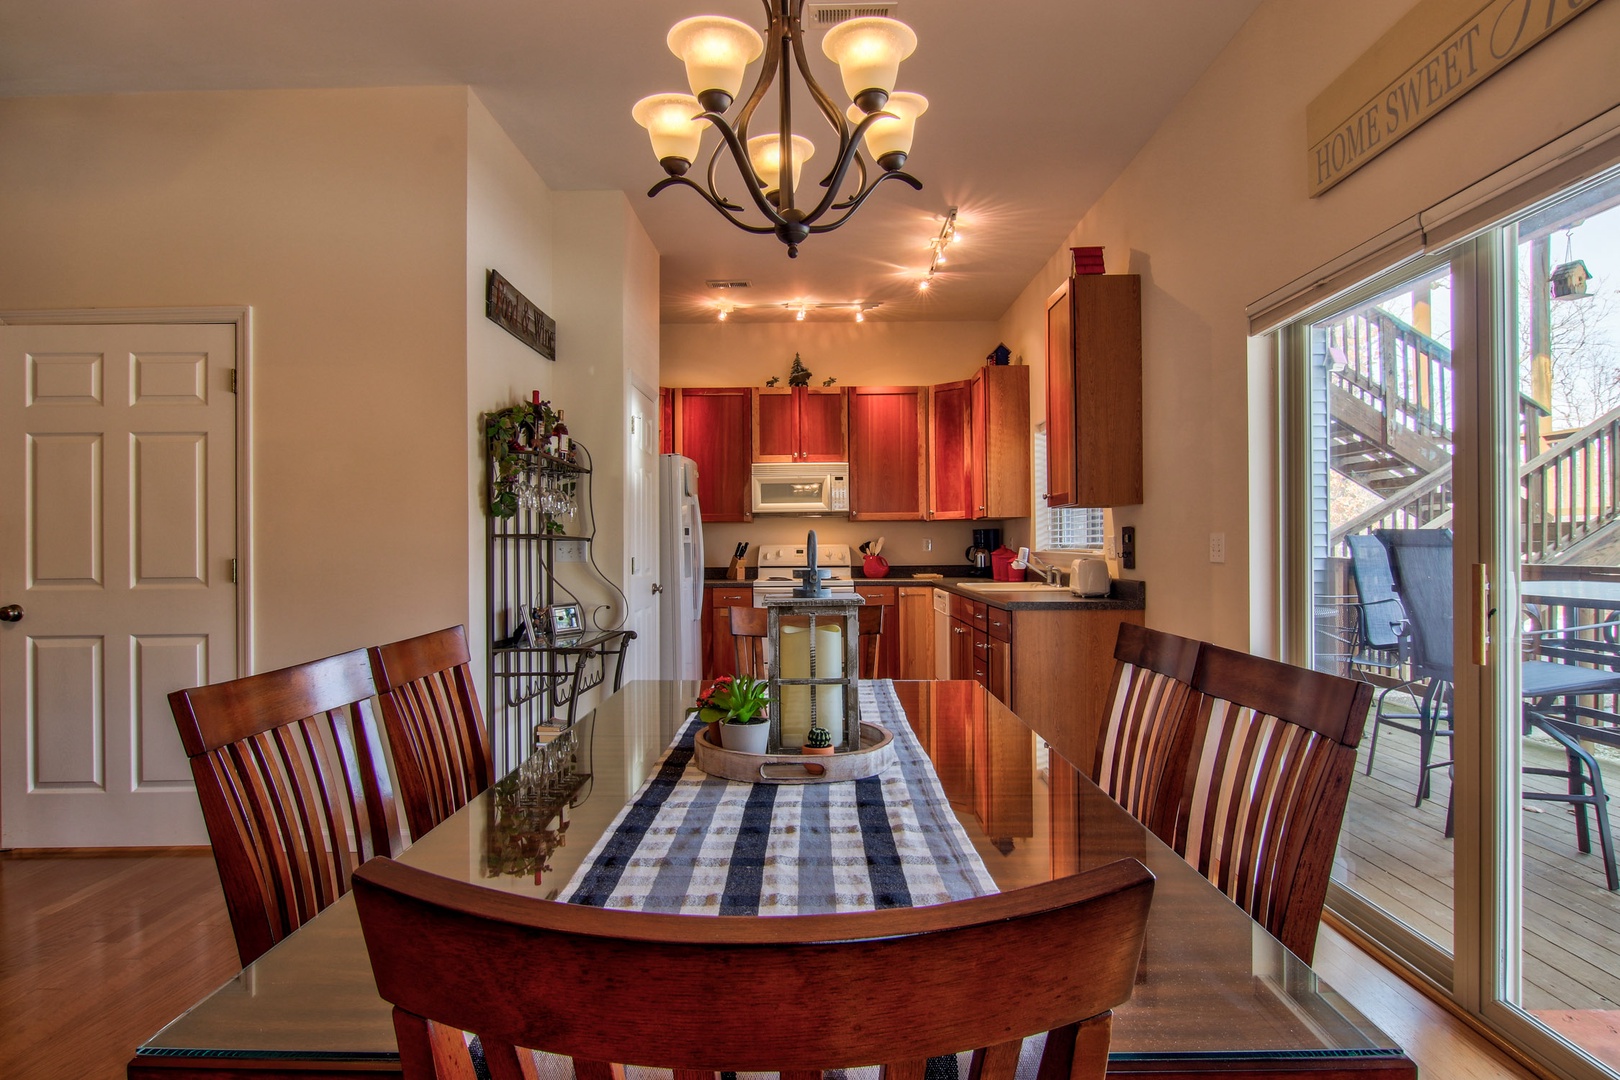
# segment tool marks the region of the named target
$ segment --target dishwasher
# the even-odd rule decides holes
[[[947,680],[951,678],[951,658],[952,654],[951,635],[950,593],[943,589],[935,588],[933,592],[934,622],[934,642],[935,674],[938,679]]]

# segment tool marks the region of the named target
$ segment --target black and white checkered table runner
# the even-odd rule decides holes
[[[708,776],[693,761],[696,720],[688,724],[558,897],[563,902],[622,909],[685,914],[779,915],[845,912],[943,903],[996,892],[996,886],[952,810],[929,759],[909,725],[889,680],[859,682],[861,716],[892,731],[898,761],[879,775],[859,781],[804,785],[751,784]]]

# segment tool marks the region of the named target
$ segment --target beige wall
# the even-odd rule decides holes
[[[545,399],[553,399],[556,363],[546,359],[485,316],[486,272],[493,267],[550,316],[557,317],[553,272],[555,198],[475,94],[466,93],[468,156],[467,160],[466,341],[467,412],[465,436],[467,541],[469,553],[467,587],[473,619],[468,628],[472,656],[487,656],[486,555],[486,449],[481,433],[481,416],[524,400],[536,389]]]
[[[467,151],[467,92],[460,87],[368,90],[206,93],[4,99],[0,109],[0,309],[109,308],[250,305],[253,311],[251,388],[253,405],[255,666],[264,669],[468,619],[466,306],[463,301]]]
[[[840,385],[927,385],[970,377],[1000,341],[996,325],[982,322],[885,323],[876,314],[864,322],[749,323],[741,321],[665,324],[660,379],[663,386],[758,386],[775,374],[785,378],[797,352],[817,385],[830,376]],[[881,535],[886,538],[883,556],[895,565],[960,564],[971,537],[971,524],[956,522],[851,522],[840,516],[816,518],[784,516],[756,518],[753,523],[709,523],[704,527],[706,565],[725,566],[739,540],[754,544],[747,559],[752,566],[760,543],[801,542],[813,527],[820,541],[856,545]]]
[[[1372,0],[1340,5],[1272,1],[1262,5],[1101,200],[1090,210],[1001,321],[1000,334],[1014,351],[1039,356],[1043,301],[1065,273],[1068,245],[1105,245],[1109,271],[1143,275],[1144,343],[1145,503],[1119,511],[1117,521],[1138,526],[1139,575],[1150,583],[1149,624],[1237,646],[1271,650],[1275,577],[1275,388],[1269,351],[1249,346],[1244,306],[1619,103],[1620,81],[1595,75],[1612,70],[1620,28],[1620,5],[1598,5],[1329,192],[1314,201],[1305,195],[1304,116],[1307,104],[1413,5],[1409,0]],[[1222,566],[1208,563],[1208,534],[1225,532],[1229,560]]]

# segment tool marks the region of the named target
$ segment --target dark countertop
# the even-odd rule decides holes
[[[944,589],[950,593],[1006,610],[1145,610],[1145,582],[1125,579],[1115,580],[1109,597],[1085,598],[1072,595],[1066,591],[1036,587],[1025,589],[1016,588],[1013,583],[991,583],[989,578],[968,576],[965,567],[919,567],[894,567],[884,578],[869,578],[857,575],[852,580],[858,585],[925,584]],[[707,567],[705,587],[747,586],[755,579],[753,571],[742,581],[726,579],[724,567]],[[945,574],[938,578],[918,578],[916,574],[929,572]],[[974,583],[989,583],[996,587],[992,590],[971,588]]]

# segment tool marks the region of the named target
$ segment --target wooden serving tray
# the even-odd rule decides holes
[[[707,725],[697,732],[694,739],[696,764],[707,774],[741,782],[788,784],[827,783],[867,778],[882,771],[896,761],[892,733],[879,725],[861,722],[861,750],[830,755],[805,755],[796,751],[761,755],[728,750],[710,741]]]

